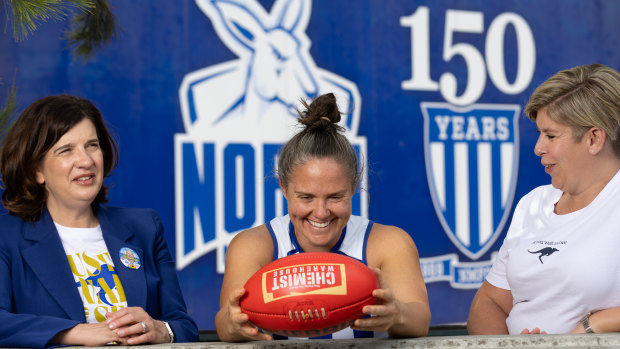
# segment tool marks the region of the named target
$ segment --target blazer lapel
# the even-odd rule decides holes
[[[54,299],[62,308],[71,319],[78,321],[85,322],[85,315],[82,301],[66,255],[61,241],[49,214],[46,209],[41,219],[33,224],[27,224],[24,236],[25,240],[31,241],[31,245],[24,248],[22,251],[23,258],[33,271],[36,276]]]
[[[135,235],[125,227],[112,221],[104,208],[99,208],[97,214],[107,248],[114,263],[115,269],[121,282],[127,300],[128,306],[138,306],[146,309],[147,294],[146,293],[145,260],[143,250],[139,247],[129,242]],[[140,259],[139,267],[125,265],[120,258],[120,253],[122,248],[127,248],[131,249],[137,254]]]

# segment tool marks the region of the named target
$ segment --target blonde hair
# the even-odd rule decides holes
[[[595,127],[602,129],[610,140],[616,155],[620,155],[620,73],[602,64],[591,64],[576,67],[558,72],[543,83],[535,90],[525,108],[525,113],[532,121],[536,120],[538,111],[545,107],[550,118],[555,121],[572,127],[576,142],[580,140],[588,129]]]

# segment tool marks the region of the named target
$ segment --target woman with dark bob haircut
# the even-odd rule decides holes
[[[99,346],[115,342],[122,345],[198,341],[197,327],[187,313],[159,216],[154,210],[124,208],[105,206],[107,190],[103,183],[117,165],[118,151],[98,109],[87,100],[67,94],[42,98],[26,108],[8,132],[0,151],[0,170],[3,185],[2,202],[9,213],[0,216],[3,235],[0,244],[0,347],[44,347],[52,345],[84,345]]]
[[[38,220],[41,216],[44,210],[48,193],[44,185],[39,184],[36,179],[37,168],[42,162],[48,150],[70,129],[84,119],[90,120],[94,126],[99,142],[103,157],[103,176],[107,178],[118,163],[118,151],[114,141],[107,130],[100,112],[91,102],[77,97],[66,95],[45,97],[34,103],[23,112],[6,137],[3,144],[0,162],[0,169],[4,186],[4,191],[2,195],[2,203],[10,213],[30,222]],[[91,206],[107,203],[107,186],[102,186]]]

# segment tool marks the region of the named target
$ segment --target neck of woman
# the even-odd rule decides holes
[[[94,228],[99,224],[98,220],[90,206],[84,208],[79,210],[66,208],[62,209],[48,205],[48,210],[54,222],[55,222],[63,226],[75,228]]]
[[[614,157],[614,158],[597,164],[589,168],[589,174],[587,179],[588,183],[586,184],[577,191],[572,192],[568,191],[563,192],[562,196],[555,206],[554,212],[559,215],[568,214],[584,208],[590,204],[601,192],[611,180],[620,170],[620,158]]]

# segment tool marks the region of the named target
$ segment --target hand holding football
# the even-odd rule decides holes
[[[374,272],[362,263],[350,257],[334,253],[320,252],[295,254],[273,261],[256,272],[245,284],[246,293],[240,300],[241,311],[247,314],[251,323],[269,332],[291,337],[310,337],[326,335],[348,327],[357,319],[364,316],[362,310],[364,306],[376,304],[377,300],[372,295],[372,291],[380,287]]]

